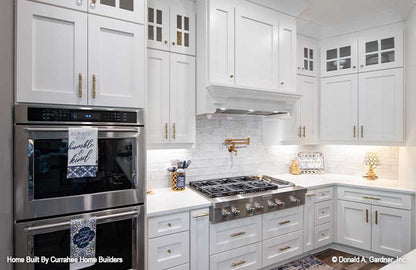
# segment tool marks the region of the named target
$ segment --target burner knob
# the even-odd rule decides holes
[[[239,210],[234,206],[231,207],[231,212],[235,215],[239,215],[241,211]]]
[[[294,205],[299,206],[301,203],[301,201],[294,196],[292,194],[289,198],[290,202],[291,200],[292,205]]]
[[[255,202],[254,205],[255,209],[261,211],[264,209],[264,206],[257,202]]]
[[[276,205],[280,208],[284,208],[285,207],[285,203],[279,199],[275,199],[275,201]]]
[[[250,213],[254,213],[255,209],[252,205],[248,203],[247,205],[246,203],[246,211]]]
[[[277,203],[276,203],[271,200],[267,200],[267,203],[269,208],[273,208],[277,206]]]
[[[231,212],[228,210],[224,208],[223,208],[221,212],[222,212],[222,215],[224,218],[228,218],[226,217],[230,216]]]

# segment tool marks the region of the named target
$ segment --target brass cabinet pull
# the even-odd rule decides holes
[[[202,217],[209,216],[209,213],[204,213],[200,214],[193,216],[193,218],[198,218]]]
[[[292,248],[290,246],[286,246],[278,249],[280,250],[278,251],[282,251]]]
[[[242,260],[241,261],[233,263],[232,262],[232,267],[235,267],[246,263],[246,261]]]
[[[356,138],[356,127],[354,124],[353,133],[354,138]]]
[[[246,234],[246,232],[236,232],[238,233],[233,233],[232,232],[231,237],[235,237],[240,236]]]
[[[291,222],[290,220],[286,220],[286,221],[279,222],[279,225],[283,225]]]
[[[363,196],[362,198],[366,199],[377,200],[382,200],[380,198],[369,196]]]
[[[168,124],[166,121],[165,126],[165,139],[168,139]]]
[[[361,138],[365,137],[364,136],[364,128],[362,124],[361,126]]]
[[[176,125],[174,121],[173,126],[173,139],[176,139]]]
[[[369,220],[369,211],[370,210],[366,209],[366,221],[368,224]]]
[[[92,96],[94,100],[96,97],[96,76],[97,75],[93,74],[92,79],[92,89],[93,87]]]
[[[377,226],[378,222],[378,211],[375,211],[375,223]]]
[[[303,129],[303,136],[305,139],[306,135],[306,126],[304,126]]]
[[[314,193],[310,194],[305,195],[308,197],[313,197],[318,196]]]
[[[79,82],[78,88],[78,90],[79,98],[83,97],[82,96],[82,90],[83,92],[82,87],[82,73],[79,73],[79,77],[78,80],[79,78],[78,84]]]
[[[303,127],[299,126],[299,131],[298,135],[301,139],[302,135],[302,128]]]

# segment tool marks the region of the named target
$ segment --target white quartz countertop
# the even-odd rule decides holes
[[[152,190],[154,194],[147,194],[147,217],[153,216],[164,215],[179,212],[189,211],[191,210],[198,209],[211,206],[211,204],[208,200],[199,195],[199,194],[188,187],[182,191],[174,191],[170,188],[160,188]]]
[[[416,269],[416,249],[414,250],[413,250],[403,256],[398,260],[381,268],[383,270],[412,270]]]
[[[304,174],[298,175],[284,174],[279,175],[270,175],[273,177],[295,183],[297,185],[307,188],[319,188],[334,185],[352,186],[359,187],[371,188],[388,191],[392,191],[416,194],[416,188],[409,186],[401,185],[398,180],[383,179],[381,178],[373,181],[357,176],[342,175],[332,174]]]

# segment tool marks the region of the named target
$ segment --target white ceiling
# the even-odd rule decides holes
[[[359,19],[368,16],[373,16],[377,14],[386,13],[393,14],[397,17],[403,20],[407,17],[412,8],[415,3],[414,0],[306,0],[307,4],[301,12],[300,11],[299,17],[322,26],[326,26],[340,24],[344,24],[355,19]]]

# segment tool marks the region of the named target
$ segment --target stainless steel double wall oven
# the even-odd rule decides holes
[[[55,107],[49,106],[15,105],[14,179],[15,247],[15,256],[20,257],[30,256],[65,257],[70,255],[70,238],[69,223],[71,219],[83,217],[97,217],[96,256],[122,258],[123,263],[97,264],[87,269],[144,269],[144,229],[145,171],[146,154],[144,139],[143,110],[121,110],[105,108],[93,108],[65,106]],[[98,169],[95,177],[67,179],[67,167],[68,131],[69,127],[96,127],[98,131]],[[69,269],[69,264],[31,264],[21,265],[17,264],[15,269]]]

